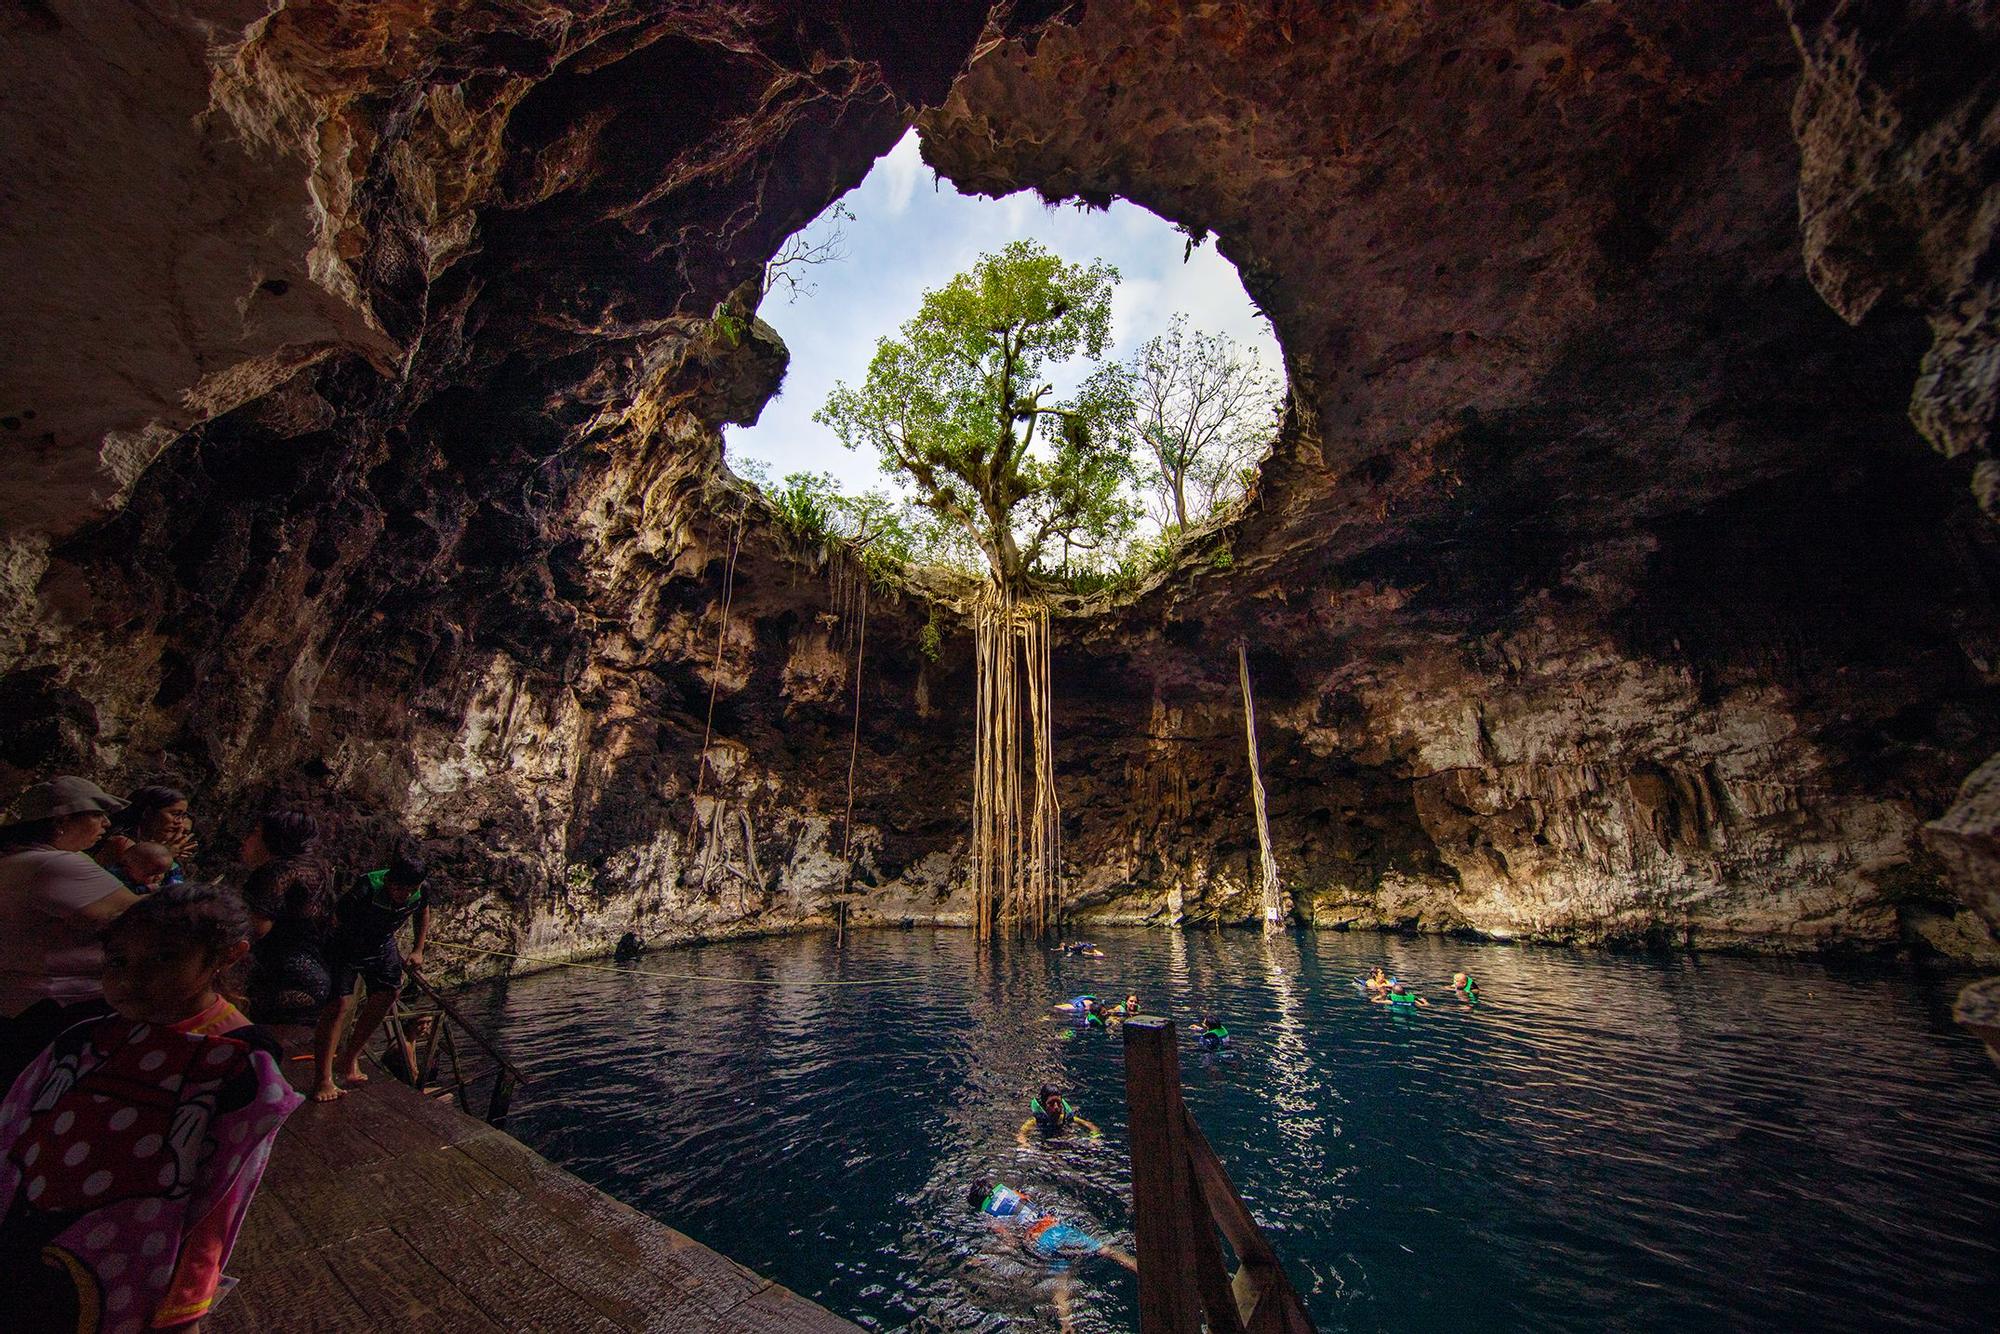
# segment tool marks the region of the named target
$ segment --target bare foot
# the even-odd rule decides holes
[[[357,1062],[350,1062],[345,1069],[336,1072],[336,1078],[343,1083],[352,1086],[366,1085],[371,1078],[360,1070]]]
[[[333,1080],[327,1079],[319,1083],[313,1091],[312,1098],[315,1102],[326,1103],[334,1101],[346,1095],[346,1090],[338,1087]]]

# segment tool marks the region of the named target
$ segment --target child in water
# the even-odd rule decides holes
[[[1455,972],[1452,978],[1452,989],[1459,998],[1470,1003],[1476,1003],[1479,999],[1476,984],[1467,972]]]
[[[217,978],[248,952],[249,915],[236,897],[212,886],[178,883],[147,895],[105,928],[104,993],[115,1013],[64,1031],[18,1079],[0,1106],[0,1326],[18,1334],[54,1330],[125,1334],[151,1328],[196,1329],[224,1288],[223,1270],[283,1119],[303,1101],[281,1075],[273,1042],[218,991]]]
[[[1102,1137],[1102,1132],[1096,1124],[1081,1116],[1055,1086],[1044,1083],[1030,1105],[1031,1115],[1022,1122],[1017,1134],[1017,1143],[1022,1148],[1028,1148],[1030,1131],[1039,1127],[1047,1138],[1063,1137],[1073,1126],[1081,1126],[1093,1139]]]
[[[1214,1051],[1230,1043],[1229,1031],[1212,1012],[1204,1012],[1193,1027],[1192,1033],[1202,1047]]]
[[[1136,993],[1128,993],[1124,1000],[1110,1007],[1106,1012],[1107,1019],[1121,1022],[1139,1012],[1139,1001]]]
[[[1063,1331],[1072,1329],[1070,1263],[1099,1254],[1137,1274],[1137,1262],[1129,1253],[1113,1247],[1088,1232],[1064,1223],[1039,1209],[1024,1195],[997,1181],[986,1179],[974,1182],[968,1194],[968,1202],[996,1232],[1013,1240],[1035,1257],[1051,1264],[1057,1275],[1055,1299]]]
[[[1429,1001],[1413,992],[1403,983],[1395,982],[1385,991],[1371,996],[1371,1002],[1379,1004],[1385,1004],[1398,1008],[1429,1007]]]

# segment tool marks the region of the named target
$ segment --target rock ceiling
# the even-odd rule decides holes
[[[2000,739],[1994,483],[2000,44],[1988,5],[1480,0],[1093,4],[847,3],[401,0],[393,5],[49,1],[0,20],[11,77],[0,87],[6,366],[1,767],[14,785],[57,768],[188,782],[224,822],[280,798],[331,811],[357,846],[412,829],[459,868],[463,938],[585,950],[637,920],[680,935],[813,920],[837,889],[850,642],[813,553],[794,554],[719,464],[719,423],[751,419],[784,373],[783,345],[750,317],[760,263],[918,120],[928,162],[964,189],[1135,202],[1212,235],[1280,334],[1294,387],[1285,434],[1246,517],[1134,606],[1070,624],[1057,657],[1061,771],[1080,908],[1126,917],[1247,915],[1249,841],[1232,644],[1253,650],[1281,864],[1301,918],[1574,938],[1991,949],[1943,878],[1990,876],[1993,816],[1968,806],[1922,836]],[[870,620],[856,842],[879,917],[958,915],[967,655],[952,635],[935,663],[916,651],[926,607],[889,596]],[[715,760],[694,791],[713,687]]]

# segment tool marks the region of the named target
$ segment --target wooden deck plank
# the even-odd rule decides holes
[[[380,1327],[357,1303],[317,1250],[289,1255],[255,1268],[232,1261],[231,1270],[252,1277],[238,1284],[203,1323],[204,1334],[271,1334],[276,1331],[310,1330],[317,1334],[375,1334]]]
[[[410,1247],[441,1272],[450,1273],[466,1296],[503,1327],[556,1334],[616,1334],[620,1327],[607,1320],[532,1258],[524,1256],[479,1224],[448,1228],[406,1227],[398,1223],[396,1230]]]
[[[727,1311],[767,1285],[768,1280],[640,1212],[614,1200],[550,1164],[509,1137],[497,1132],[461,1143],[458,1148],[522,1192],[534,1198],[539,1208],[574,1229],[598,1237],[601,1249],[629,1262],[672,1274],[718,1312]]]
[[[207,1327],[220,1334],[294,1330],[547,1330],[588,1334],[649,1330],[660,1334],[769,1334],[773,1331],[852,1334],[856,1327],[576,1179],[498,1131],[392,1080],[377,1067],[369,1084],[334,1103],[302,1106],[286,1125],[230,1266],[241,1285],[216,1310]],[[287,1062],[286,1077],[297,1086],[310,1086],[310,1063]]]
[[[484,1331],[504,1328],[459,1290],[455,1276],[438,1271],[395,1230],[385,1226],[320,1252],[379,1330],[416,1331]]]

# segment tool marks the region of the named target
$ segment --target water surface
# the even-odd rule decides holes
[[[2000,1306],[2000,1075],[1948,1019],[1953,980],[1896,969],[1694,955],[1632,956],[1342,934],[1103,932],[1107,960],[1062,959],[1021,945],[979,950],[966,932],[884,932],[752,941],[660,954],[623,969],[555,971],[470,992],[471,1007],[535,1081],[517,1096],[510,1131],[593,1184],[843,1314],[881,1328],[996,1330],[1025,1319],[1055,1322],[1051,1276],[978,1226],[963,1197],[974,1173],[996,1173],[1072,1220],[1131,1247],[1120,1040],[1094,1031],[1064,1040],[1046,1005],[1074,992],[1138,990],[1151,1012],[1219,1011],[1237,1038],[1224,1060],[1182,1048],[1188,1101],[1324,1330],[1990,1329]],[[1015,1144],[1031,1087],[1059,1081],[1107,1138],[1054,1147]],[[1105,1261],[1074,1271],[1079,1330],[1135,1328],[1136,1280]],[[1350,980],[1376,962],[1424,986],[1434,1005],[1410,1015],[1366,1004]],[[1485,991],[1476,1010],[1450,1001],[1444,979],[1469,966]],[[658,973],[762,980],[741,986]]]

